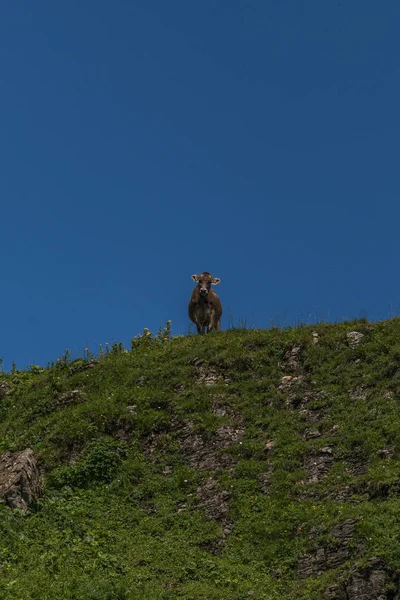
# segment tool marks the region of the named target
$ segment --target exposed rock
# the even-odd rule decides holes
[[[239,421],[241,420],[241,416],[234,411],[232,406],[224,401],[224,396],[222,395],[214,396],[212,407],[212,411],[217,417],[221,418],[228,417],[231,419]]]
[[[84,397],[83,391],[79,390],[73,390],[64,393],[59,396],[57,400],[57,405],[61,407],[65,407],[73,403],[77,400]]]
[[[220,523],[222,530],[220,538],[208,546],[208,550],[215,554],[219,553],[227,536],[230,535],[233,529],[233,522],[229,517],[229,506],[230,492],[220,488],[217,481],[213,477],[209,477],[197,488],[197,492],[200,504],[203,508],[207,519]]]
[[[318,450],[318,452],[306,458],[304,466],[307,471],[307,478],[305,483],[317,483],[324,477],[325,477],[332,465],[334,460],[332,448],[329,445]]]
[[[209,365],[203,360],[196,357],[189,362],[196,367],[197,373],[196,379],[197,383],[208,386],[212,386],[216,385],[221,382],[223,382],[227,385],[231,383],[231,379],[229,377],[225,376],[214,366]]]
[[[345,590],[344,592],[343,587],[337,584],[332,585],[325,589],[324,600],[347,600]]]
[[[306,429],[303,434],[303,439],[307,441],[308,440],[314,439],[319,437],[321,436],[321,432],[317,429]]]
[[[314,331],[312,333],[312,344],[315,345],[317,344],[319,340],[319,336],[318,332]]]
[[[395,598],[394,594],[392,590],[389,596],[386,590],[387,584],[389,579],[386,571],[384,562],[378,558],[373,558],[368,566],[360,570],[352,576],[346,586],[347,600],[387,600]],[[397,580],[396,598],[400,598],[398,597],[399,589]]]
[[[361,448],[354,448],[352,456],[347,459],[346,463],[345,471],[354,476],[358,476],[365,473],[368,469],[368,462],[366,458],[363,453]]]
[[[304,417],[304,419],[307,423],[312,424],[316,423],[317,422],[321,422],[325,416],[323,411],[321,410],[315,409],[311,409],[307,410],[303,408],[300,412]]]
[[[197,492],[201,506],[202,506],[208,519],[222,522],[226,520],[229,509],[229,501],[230,495],[228,491],[219,488],[218,482],[213,477],[209,477],[198,487]]]
[[[356,489],[354,485],[350,484],[348,484],[343,486],[336,490],[333,494],[329,492],[325,495],[329,495],[333,496],[336,501],[341,502],[349,502],[352,498],[352,496],[356,493]],[[359,501],[354,501],[351,503],[356,503]]]
[[[40,474],[36,459],[32,450],[28,448],[19,452],[7,452],[0,457],[0,501],[5,503],[12,508],[18,508],[25,514],[31,505],[42,494],[42,489],[40,479]]]
[[[211,435],[210,439],[205,440],[203,436],[193,430],[193,425],[187,421],[180,434],[180,438],[182,449],[187,458],[189,465],[198,468],[211,471],[221,469],[227,466],[232,466],[235,462],[232,456],[222,451],[232,445],[239,443],[244,433],[244,427],[239,424],[235,427],[231,425],[224,425],[218,428],[216,432]]]
[[[278,388],[282,390],[287,389],[300,384],[304,380],[303,376],[299,376],[287,375],[281,378],[281,382]]]
[[[69,373],[69,377],[79,372],[81,372],[92,368],[96,366],[97,362],[98,361],[93,361],[77,366],[70,369]]]
[[[267,470],[263,473],[259,475],[258,479],[260,483],[260,488],[263,493],[267,495],[269,494],[270,482],[273,471],[273,466],[272,462],[268,462],[267,465]]]
[[[352,400],[357,400],[361,399],[362,400],[366,400],[367,396],[367,395],[363,387],[364,386],[359,386],[349,391],[349,395]]]
[[[0,399],[7,396],[11,395],[13,390],[12,389],[11,385],[8,382],[4,381],[0,381]]]
[[[219,383],[222,379],[217,370],[211,367],[202,366],[199,369],[197,380],[198,383],[208,386],[213,386]]]
[[[300,557],[298,561],[297,568],[297,576],[302,579],[310,577],[314,575],[321,575],[326,568],[325,549],[320,547],[313,555],[309,554],[305,554]]]
[[[388,447],[378,450],[378,452],[377,453],[380,458],[389,460],[389,459],[393,458],[395,452],[395,448],[392,446],[388,446]]]
[[[332,528],[331,533],[332,536],[337,539],[341,542],[347,544],[350,540],[354,532],[356,521],[353,519],[346,519],[339,523]]]
[[[360,332],[354,331],[346,333],[348,343],[351,349],[352,348],[353,349],[357,347],[361,341],[364,336],[364,334]]]
[[[217,406],[219,405],[214,405],[212,411],[217,417],[222,418],[226,416],[227,416],[227,412],[226,408],[222,407]]]
[[[174,391],[179,394],[184,392],[185,390],[186,389],[184,384],[182,383],[176,383],[174,386]]]
[[[189,362],[189,364],[197,367],[201,366],[205,361],[196,356],[197,357],[193,357]]]
[[[336,543],[330,546],[317,548],[314,553],[302,555],[299,559],[297,567],[297,574],[299,578],[305,578],[317,575],[318,576],[328,569],[334,569],[347,561],[350,555],[348,545],[354,532],[355,526],[355,520],[347,519],[344,521],[334,526],[331,532],[332,537],[336,539]]]
[[[284,359],[286,361],[286,365],[293,370],[297,370],[300,364],[300,358],[302,347],[301,345],[293,345],[285,352]]]
[[[325,591],[324,596],[324,600],[399,600],[400,596],[399,575],[390,573],[385,564],[380,558],[374,557],[369,562],[367,566],[358,570],[352,574],[348,581],[342,584],[335,584],[328,587]]]

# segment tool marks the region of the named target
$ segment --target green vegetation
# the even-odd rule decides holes
[[[133,340],[128,352],[119,343],[102,351],[96,361],[87,349],[83,359],[72,361],[67,354],[50,367],[0,373],[0,380],[13,391],[0,397],[0,453],[33,448],[44,474],[44,493],[27,515],[0,504],[0,600],[170,600],[182,598],[190,600],[321,600],[329,586],[338,585],[338,599],[346,579],[378,556],[388,574],[400,571],[400,543],[397,525],[400,519],[400,318],[373,324],[361,321],[300,327],[286,330],[232,330],[200,336],[171,337],[170,323],[155,336],[146,331]],[[354,347],[346,334],[354,330],[364,334]],[[340,534],[343,521],[349,523],[350,535]],[[318,549],[324,549],[326,559],[316,559]]]

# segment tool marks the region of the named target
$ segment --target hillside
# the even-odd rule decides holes
[[[0,374],[0,453],[4,470],[0,480],[4,499],[0,507],[0,600],[169,600],[181,598],[197,600],[400,600],[400,318],[373,324],[362,321],[280,330],[233,330],[201,336],[170,337],[169,325],[155,337],[145,331],[126,352],[118,343],[95,359],[91,354],[72,362],[67,355],[51,366]],[[5,472],[26,456],[25,449],[31,449],[33,493],[5,493]],[[41,481],[33,481],[37,460]]]

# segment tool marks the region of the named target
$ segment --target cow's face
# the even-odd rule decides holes
[[[200,276],[192,275],[192,279],[198,284],[200,297],[206,300],[208,296],[212,284],[216,285],[221,282],[219,278],[212,278],[212,275],[208,272],[203,272]]]

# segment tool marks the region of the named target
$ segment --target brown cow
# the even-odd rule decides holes
[[[192,322],[196,324],[198,334],[203,334],[207,331],[216,330],[220,330],[220,321],[222,313],[222,305],[216,293],[211,288],[212,284],[216,285],[220,283],[220,278],[213,278],[209,272],[203,272],[200,276],[192,275],[192,278],[197,284],[192,293],[188,308],[189,316]]]

